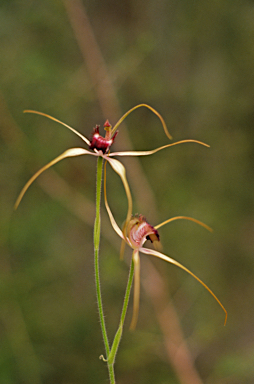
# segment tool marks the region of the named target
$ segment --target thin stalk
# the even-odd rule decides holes
[[[99,256],[100,234],[100,228],[101,224],[100,217],[101,192],[102,179],[103,167],[103,158],[98,156],[97,165],[97,171],[96,194],[96,214],[94,226],[94,245],[95,267],[95,274],[96,290],[98,306],[100,322],[101,326],[102,334],[106,352],[106,356],[107,360],[110,353],[110,349],[107,335],[106,328],[103,311],[101,290],[100,286],[99,267]],[[110,380],[110,384],[115,384],[115,381],[113,365],[107,362]]]
[[[129,273],[129,276],[126,289],[124,301],[123,305],[122,312],[120,320],[120,324],[124,324],[126,313],[128,305],[130,294],[132,284],[133,280],[134,272],[134,263],[133,258],[131,264],[131,265]]]
[[[120,342],[122,335],[123,326],[125,319],[127,308],[128,306],[131,289],[134,273],[134,263],[133,258],[131,263],[128,280],[125,295],[123,305],[119,326],[115,335],[110,354],[108,357],[108,363],[112,365],[112,367],[113,367]]]

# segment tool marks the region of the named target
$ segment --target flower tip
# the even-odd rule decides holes
[[[16,211],[19,205],[19,200],[18,198],[13,207],[14,212],[15,211]]]
[[[227,312],[225,309],[225,317],[224,326],[226,326],[227,320],[228,314],[227,316]]]
[[[100,125],[96,124],[96,125],[93,129],[93,134],[96,133],[100,134],[99,133],[99,131]]]
[[[112,127],[111,123],[110,125],[108,118],[104,124],[104,129],[107,130],[111,129]]]
[[[40,114],[42,113],[32,110],[23,110],[23,113],[31,113]]]
[[[131,332],[135,331],[136,327],[136,321],[134,324],[133,321],[130,325],[129,329]]]
[[[166,131],[164,127],[164,130],[166,134],[167,137],[171,140],[173,140],[173,138],[171,134],[167,131]],[[167,129],[167,128],[166,127],[166,129]]]

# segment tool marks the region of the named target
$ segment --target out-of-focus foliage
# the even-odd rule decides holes
[[[178,221],[160,229],[164,252],[180,261],[194,272],[212,288],[228,310],[228,325],[223,327],[223,312],[204,289],[183,272],[163,262],[155,263],[165,280],[179,317],[197,372],[206,384],[248,384],[254,381],[254,337],[253,332],[254,310],[254,217],[253,210],[254,170],[254,3],[250,1],[205,0],[191,1],[145,0],[125,1],[107,0],[103,2],[93,0],[84,5],[123,113],[136,104],[146,102],[162,114],[175,141],[190,138],[204,141],[211,145],[210,149],[192,144],[177,146],[140,160],[143,171],[149,181],[157,206],[149,206],[147,191],[142,182],[138,182],[139,191],[132,186],[136,212],[141,210],[136,195],[142,194],[142,206],[149,221],[154,225],[174,215],[188,215],[203,221],[215,229],[211,234],[189,222]],[[53,115],[89,136],[95,124],[102,124],[107,117],[113,125],[112,116],[103,114],[94,83],[82,56],[71,23],[67,2],[2,0],[0,8],[0,146],[0,189],[1,193],[0,238],[1,253],[0,264],[0,382],[4,384],[99,383],[107,379],[106,366],[97,358],[104,353],[96,306],[93,265],[93,207],[95,184],[95,159],[83,157],[65,160],[46,173],[29,189],[17,211],[12,213],[13,205],[23,185],[35,171],[68,148],[82,144],[75,135],[51,121],[39,116],[22,114],[23,109],[34,109]],[[129,316],[116,363],[116,375],[120,383],[181,383],[166,357],[164,340],[148,296],[142,290],[139,323],[135,333],[128,332]],[[128,269],[119,259],[119,242],[103,213],[103,228],[101,250],[101,270],[103,295],[109,334],[113,336],[119,317]],[[139,109],[129,116],[117,139],[121,141],[121,132],[128,129],[134,149],[150,149],[168,143],[158,120],[147,110]],[[121,182],[108,170],[108,192],[110,203],[120,224],[126,214],[126,200]],[[132,163],[125,159],[128,175]],[[121,142],[121,148],[128,148]]]

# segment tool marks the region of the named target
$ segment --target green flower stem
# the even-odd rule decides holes
[[[97,165],[97,172],[96,195],[96,214],[94,228],[94,244],[95,266],[95,273],[96,289],[98,305],[99,315],[102,332],[106,353],[107,360],[110,353],[110,349],[107,335],[106,328],[103,311],[101,291],[100,285],[99,268],[99,256],[100,234],[100,224],[101,226],[100,217],[101,190],[102,181],[103,163],[103,158],[98,156]],[[110,380],[110,384],[115,384],[114,370],[112,364],[108,364],[108,368]]]
[[[117,352],[121,338],[122,334],[123,326],[125,319],[127,308],[128,306],[131,289],[134,273],[134,261],[132,260],[130,269],[129,276],[126,289],[124,301],[120,320],[119,326],[114,338],[114,339],[110,353],[108,357],[108,363],[112,365],[113,366],[114,364]]]
[[[132,258],[132,260],[129,275],[129,276],[126,289],[124,301],[122,311],[120,322],[120,324],[124,324],[126,313],[128,305],[131,289],[132,284],[133,280],[134,272],[134,262]]]
[[[129,300],[131,289],[134,273],[134,263],[132,259],[125,295],[121,316],[119,326],[115,335],[113,343],[111,348],[110,348],[108,339],[106,329],[105,321],[103,311],[101,290],[100,286],[99,267],[99,256],[100,234],[100,228],[101,224],[100,219],[101,190],[102,183],[103,165],[103,158],[98,156],[97,165],[97,171],[96,194],[96,214],[94,228],[94,244],[95,266],[95,272],[96,290],[98,305],[99,315],[103,338],[104,343],[106,352],[106,359],[102,359],[107,361],[108,368],[110,380],[110,384],[115,384],[114,365],[115,360],[119,344],[121,339],[123,326],[125,318]]]

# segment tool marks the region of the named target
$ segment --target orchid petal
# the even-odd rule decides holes
[[[123,229],[122,234],[123,232],[124,239],[122,239],[120,250],[120,260],[123,260],[124,259],[124,255],[126,242],[128,242],[128,244],[129,244],[128,240],[126,236],[126,220],[123,227]]]
[[[33,182],[41,173],[55,164],[65,158],[78,156],[87,154],[91,155],[95,155],[95,154],[89,151],[82,148],[73,148],[66,150],[66,151],[43,167],[33,175],[30,179],[25,185],[19,195],[14,206],[14,209],[17,209],[25,193],[29,187]]]
[[[189,142],[196,143],[207,147],[211,147],[209,145],[200,141],[191,139],[185,139],[187,140],[183,140],[156,148],[156,149],[148,151],[132,151],[114,152],[111,153],[107,156],[144,156],[153,154],[163,149],[180,144],[185,143],[191,143]]]
[[[182,216],[178,216],[169,219],[161,223],[154,227],[156,229],[157,229],[168,223],[176,220],[181,219],[192,221],[198,224],[211,232],[213,232],[212,228],[209,227],[209,226],[202,222],[196,219],[191,217]]]
[[[168,262],[177,266],[185,271],[193,277],[201,284],[205,287],[207,291],[211,294],[221,307],[225,313],[225,318],[224,325],[226,325],[227,319],[227,312],[226,310],[220,301],[217,297],[206,284],[193,273],[181,264],[175,260],[159,252],[154,250],[141,247],[139,250],[142,253],[157,257]]]
[[[127,222],[130,220],[132,212],[132,199],[129,186],[127,181],[125,168],[122,163],[115,159],[113,159],[109,158],[107,155],[103,157],[108,161],[115,172],[120,176],[124,186],[126,192],[128,203],[128,208],[126,220]]]
[[[121,237],[124,241],[125,239],[123,233],[117,224],[112,213],[110,208],[108,204],[106,190],[106,163],[105,161],[104,172],[104,197],[105,205],[110,221],[113,228],[120,238]]]
[[[24,110],[24,113],[31,113],[41,115],[46,117],[52,120],[61,124],[66,127],[73,132],[83,140],[88,146],[90,145],[90,141],[84,136],[73,128],[57,119],[47,114],[40,112],[32,110]]]
[[[134,330],[136,326],[138,318],[139,307],[140,293],[140,262],[139,251],[134,249],[132,257],[134,262],[134,290],[133,309],[133,314],[130,327],[131,330]]]
[[[165,122],[161,115],[153,108],[150,106],[146,104],[139,104],[132,108],[123,115],[118,121],[115,125],[112,130],[112,134],[116,131],[118,127],[127,116],[132,112],[138,108],[143,107],[145,107],[149,109],[157,116],[158,116],[161,122],[166,135],[171,140],[172,140],[172,136],[169,133]]]

